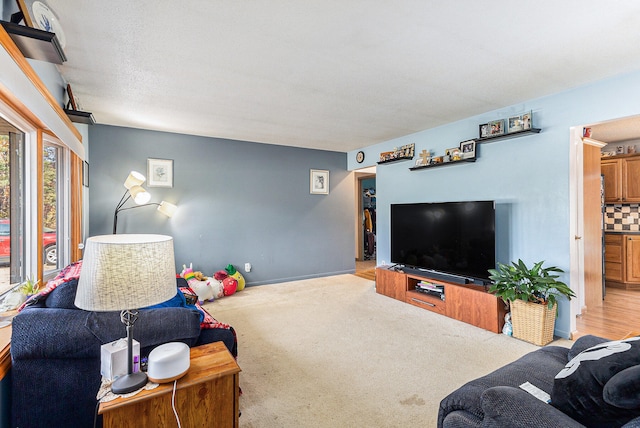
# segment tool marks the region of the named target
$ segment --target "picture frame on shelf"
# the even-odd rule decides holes
[[[147,163],[147,167],[148,187],[162,187],[173,188],[173,160],[148,158]]]
[[[523,129],[524,130],[529,130],[533,128],[533,119],[532,112],[531,111],[524,113],[521,117]]]
[[[487,123],[479,125],[479,138],[485,138],[489,136],[489,125],[490,124]]]
[[[329,194],[329,170],[322,170],[310,169],[310,194],[322,194],[326,195]]]
[[[508,118],[508,125],[507,132],[509,133],[518,132],[523,130],[523,122],[522,115],[515,115],[517,116],[512,116]]]
[[[461,154],[460,147],[454,147],[445,150],[445,156],[448,156],[450,161],[459,161],[461,158]]]
[[[489,134],[489,136],[503,135],[505,130],[504,123],[504,119],[498,119],[500,120],[496,120],[488,122]]]
[[[460,147],[461,157],[463,159],[468,159],[475,158],[476,154],[476,141],[474,140],[469,140],[460,143]]]
[[[424,163],[424,162],[423,158],[419,157],[420,158],[417,158],[415,162],[414,167],[418,167],[426,165]]]
[[[25,26],[26,26],[33,28],[37,28],[34,24],[33,16],[30,12],[30,10],[25,1],[26,0],[17,0],[17,2],[19,9],[22,14],[23,19]]]

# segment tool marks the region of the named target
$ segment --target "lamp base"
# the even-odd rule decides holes
[[[147,375],[143,372],[136,372],[130,374],[124,375],[117,378],[113,383],[111,388],[113,393],[118,394],[124,394],[135,391],[143,387],[147,382]]]

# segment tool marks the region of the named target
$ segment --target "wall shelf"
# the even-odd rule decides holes
[[[95,124],[95,120],[91,112],[87,112],[76,110],[68,109],[64,109],[64,111],[72,122],[81,123],[92,125]]]
[[[453,161],[424,165],[416,166],[409,168],[411,171],[424,169],[436,167],[446,166],[465,163],[475,162],[477,158],[473,157],[475,158],[462,159],[457,161]]]
[[[524,136],[529,134],[540,133],[542,129],[538,128],[531,128],[531,129],[502,134],[498,135],[490,136],[479,138],[475,138],[476,143],[481,143],[492,142],[498,140],[514,138]]]
[[[61,64],[67,60],[66,56],[55,34],[50,32],[45,31],[6,21],[0,21],[0,23],[16,45],[25,57],[57,64]]]
[[[401,161],[413,160],[413,156],[410,157],[405,157],[393,159],[382,161],[377,162],[378,165],[383,164],[391,163]]]

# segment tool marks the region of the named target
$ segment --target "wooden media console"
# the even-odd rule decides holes
[[[421,308],[500,334],[504,325],[504,318],[507,311],[504,303],[501,299],[486,291],[486,287],[469,284],[456,284],[441,280],[394,270],[387,267],[377,267],[376,272],[376,292]],[[432,284],[444,291],[426,294],[416,290],[422,281]]]

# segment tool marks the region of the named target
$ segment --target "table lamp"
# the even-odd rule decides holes
[[[123,394],[137,390],[146,384],[147,376],[143,371],[133,373],[133,354],[132,337],[133,325],[139,316],[136,309],[161,303],[174,297],[177,291],[173,240],[171,236],[147,234],[122,234],[120,235],[101,235],[88,238],[85,247],[82,269],[78,284],[75,305],[81,309],[100,312],[111,311],[121,311],[121,320],[126,327],[127,339],[128,367],[127,374],[116,378],[112,385],[112,391],[117,394]]]

